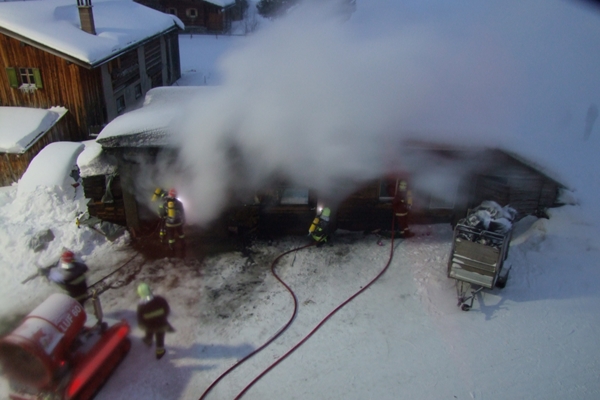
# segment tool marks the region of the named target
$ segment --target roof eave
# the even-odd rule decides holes
[[[51,47],[38,42],[2,27],[0,27],[0,33],[1,33],[46,52],[54,55],[67,61],[90,70],[98,67],[116,58],[134,48],[136,48],[158,37],[179,29],[179,27],[174,23],[171,27],[154,35],[132,44],[115,53],[92,63],[89,63],[76,58]]]

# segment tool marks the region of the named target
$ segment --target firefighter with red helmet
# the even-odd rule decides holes
[[[161,359],[166,353],[164,341],[167,332],[174,332],[173,327],[169,324],[168,319],[170,308],[168,303],[165,298],[153,294],[149,286],[145,283],[140,283],[137,288],[137,292],[140,298],[137,308],[137,318],[139,327],[145,331],[145,335],[143,339],[144,343],[150,347],[155,339],[156,343],[155,353],[157,360]]]
[[[88,297],[87,292],[88,287],[87,283],[86,274],[89,269],[85,263],[75,261],[75,257],[72,251],[67,250],[62,253],[59,263],[55,266],[49,269],[41,269],[50,281],[56,284],[68,293],[68,295],[75,299],[83,306]]]
[[[181,202],[177,197],[177,191],[174,189],[170,189],[159,208],[159,214],[161,218],[163,218],[169,249],[173,251],[177,239],[181,240],[182,251],[185,251],[185,236],[183,230],[183,226],[185,222],[185,216],[183,206]]]
[[[392,204],[393,209],[397,224],[396,229],[400,237],[404,237],[405,238],[415,236],[409,229],[408,222],[408,216],[409,212],[412,207],[412,194],[408,187],[407,181],[404,179],[399,179],[397,189]]]

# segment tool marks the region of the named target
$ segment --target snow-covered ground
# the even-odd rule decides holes
[[[534,78],[526,106],[505,122],[508,112],[488,121],[495,126],[514,127],[513,146],[537,143],[535,148],[521,150],[557,174],[571,189],[575,204],[551,210],[549,219],[524,218],[515,225],[513,238],[506,264],[512,267],[507,287],[479,294],[472,310],[464,313],[456,304],[455,282],[445,276],[452,232],[449,224],[415,226],[416,237],[394,243],[393,259],[383,276],[330,318],[310,339],[258,381],[243,397],[250,399],[600,399],[600,329],[599,306],[600,206],[597,150],[600,143],[600,131],[595,124],[587,140],[583,139],[587,107],[600,103],[597,70],[600,46],[590,53],[588,45],[598,40],[600,14],[583,16],[579,9],[571,14],[569,2],[511,2],[516,10],[485,21],[493,28],[498,21],[517,23],[530,21],[515,12],[541,8],[547,12],[533,19],[539,32],[513,48],[514,52],[548,56],[535,62],[537,69],[519,69],[517,59],[511,59],[512,70]],[[40,278],[21,286],[20,282],[36,268],[57,259],[63,246],[72,249],[91,269],[88,281],[93,283],[132,258],[126,269],[111,278],[114,288],[101,295],[106,317],[128,320],[132,326],[132,349],[96,398],[101,399],[197,399],[224,371],[275,335],[291,316],[294,300],[270,272],[270,264],[280,253],[305,245],[307,238],[286,238],[272,242],[254,242],[251,260],[236,250],[208,254],[193,248],[185,262],[160,258],[144,260],[130,247],[126,236],[111,243],[95,232],[75,225],[76,214],[84,209],[81,188],[68,191],[49,188],[17,196],[17,186],[0,189],[0,329],[7,330],[56,289]],[[255,378],[308,334],[337,306],[374,279],[388,264],[391,242],[387,239],[378,247],[376,236],[353,232],[338,232],[334,246],[301,250],[281,258],[275,271],[296,293],[299,311],[290,328],[261,352],[230,373],[207,394],[206,399],[233,399]],[[158,362],[141,341],[142,332],[135,325],[136,282],[147,281],[157,294],[166,296],[174,312],[170,319],[177,332],[166,336],[167,356]],[[213,60],[249,37],[181,36],[183,84],[213,84],[225,79]],[[465,18],[482,10],[479,3],[432,10],[406,1],[401,19],[417,21],[406,25],[406,35],[431,32],[413,27],[437,27],[447,15]],[[374,1],[368,12],[360,1],[355,17],[357,26],[388,20],[384,14],[377,14],[387,2]],[[55,237],[45,250],[35,253],[27,246],[33,235],[49,228]],[[448,113],[458,107],[422,120],[425,130],[447,121],[449,127],[461,127]],[[562,26],[562,40],[540,50],[527,47]],[[457,87],[438,81],[445,102]],[[490,35],[486,38],[506,51],[505,37]],[[510,30],[511,37],[528,31],[529,25]],[[5,379],[0,380],[0,396],[7,396]],[[565,49],[569,49],[566,64],[557,64]],[[487,117],[495,112],[470,104]],[[482,126],[479,114],[470,127]],[[578,28],[573,36],[564,36],[574,25]],[[521,92],[510,85],[506,90]]]

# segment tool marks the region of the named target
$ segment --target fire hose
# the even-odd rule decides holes
[[[326,322],[343,307],[363,292],[382,276],[388,268],[393,258],[394,248],[394,217],[392,220],[390,254],[387,262],[384,268],[370,281],[360,289],[340,304],[334,309],[324,318],[301,340],[253,379],[235,398],[235,400],[239,399],[257,382],[272,369],[296,350],[303,344]],[[315,244],[313,243],[308,245],[290,250],[283,253],[276,258],[271,265],[271,271],[277,280],[284,285],[292,297],[294,304],[293,312],[288,322],[277,331],[275,335],[255,350],[244,357],[225,371],[214,381],[209,386],[200,397],[199,400],[203,400],[216,384],[227,375],[244,362],[262,350],[288,329],[295,317],[297,312],[297,298],[294,292],[290,288],[275,272],[274,268],[278,261],[284,256],[290,253],[307,248]]]

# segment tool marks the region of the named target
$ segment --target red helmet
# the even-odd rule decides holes
[[[62,264],[63,263],[72,263],[74,260],[74,253],[70,251],[66,250],[68,251],[64,251],[61,257]]]
[[[171,188],[168,193],[168,196],[173,198],[177,197],[177,191],[175,189]]]

